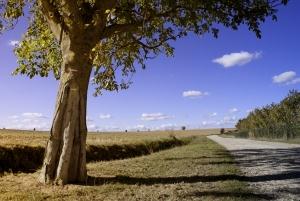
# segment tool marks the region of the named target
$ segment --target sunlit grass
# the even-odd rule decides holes
[[[247,190],[247,184],[242,181],[232,178],[232,175],[239,175],[240,172],[231,156],[224,148],[204,137],[200,136],[190,144],[185,146],[175,148],[159,152],[146,156],[130,159],[114,161],[89,163],[88,168],[89,179],[87,185],[68,185],[63,187],[55,186],[46,186],[38,184],[36,180],[38,173],[30,174],[7,174],[0,178],[0,200],[64,200],[68,201],[75,200],[130,200],[179,200],[252,200],[260,198],[260,195],[253,194]]]

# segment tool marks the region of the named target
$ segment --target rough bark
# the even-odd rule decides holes
[[[64,39],[62,46],[63,60],[62,71],[58,95],[57,96],[56,107],[49,139],[47,145],[43,164],[39,180],[43,183],[49,183],[64,184],[78,182],[85,182],[87,177],[86,164],[86,137],[87,133],[86,118],[87,95],[88,85],[90,77],[91,67],[88,60],[88,51],[83,51],[81,46],[77,44],[73,45],[69,40]]]

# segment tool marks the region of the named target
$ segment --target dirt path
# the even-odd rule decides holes
[[[232,138],[225,138],[214,135],[207,137],[223,146],[231,152],[245,176],[245,180],[249,182],[251,188],[253,188],[256,192],[263,193],[270,196],[270,200],[278,200],[291,201],[293,200],[300,201],[300,144],[298,145],[282,143],[271,142]]]

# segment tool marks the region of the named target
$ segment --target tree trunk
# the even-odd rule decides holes
[[[88,63],[88,56],[80,51],[74,52],[67,48],[68,50],[63,51],[63,59],[61,79],[57,98],[55,111],[49,139],[47,143],[44,160],[39,180],[43,183],[47,183],[64,184],[78,182],[85,182],[87,177],[86,162],[86,138],[87,134],[86,117],[87,93],[91,70],[91,66]]]

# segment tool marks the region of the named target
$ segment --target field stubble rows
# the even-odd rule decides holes
[[[98,132],[100,133],[91,132],[88,134],[87,141],[88,145],[115,145],[131,144],[142,143],[146,141],[155,141],[167,138],[171,136],[175,136],[177,138],[187,137],[194,136],[201,136],[211,134],[215,134],[220,131],[217,129],[205,129],[203,130],[199,130],[177,131],[169,131],[133,132]],[[39,131],[22,131],[16,130],[0,129],[0,146],[4,147],[17,146],[40,146],[45,147],[47,140],[49,136],[49,132]]]

